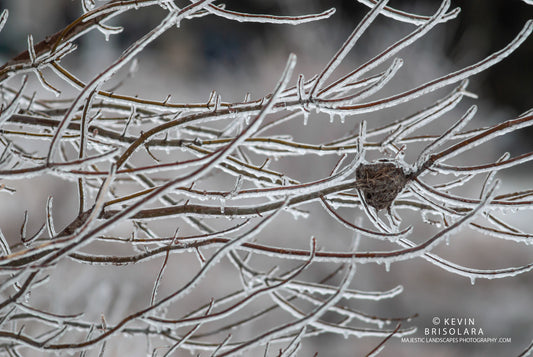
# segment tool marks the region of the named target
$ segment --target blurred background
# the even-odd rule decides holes
[[[168,32],[139,56],[139,71],[122,86],[118,92],[162,100],[170,93],[175,102],[205,102],[213,89],[226,101],[241,100],[249,91],[253,97],[261,97],[274,87],[289,53],[294,52],[298,57],[297,71],[309,78],[321,70],[366,12],[367,8],[354,1],[296,0],[227,1],[227,8],[249,12],[290,15],[318,12],[334,7],[338,10],[332,18],[320,22],[297,26],[258,24],[243,24],[210,16],[182,23],[180,28]],[[533,313],[531,309],[533,273],[502,280],[479,280],[473,286],[468,279],[452,275],[420,260],[394,264],[389,273],[384,267],[360,266],[356,289],[387,290],[401,283],[406,290],[398,297],[384,303],[361,303],[360,310],[382,316],[405,316],[419,313],[417,337],[424,337],[424,327],[432,328],[432,317],[475,318],[477,328],[483,328],[486,337],[512,337],[512,342],[505,344],[407,344],[393,338],[380,355],[386,357],[417,356],[517,356],[533,339]],[[505,46],[519,31],[527,19],[533,18],[533,7],[517,0],[452,0],[452,7],[462,7],[459,18],[439,27],[399,55],[406,61],[399,79],[388,89],[393,92],[414,86],[470,64]],[[533,107],[533,39],[530,38],[505,61],[472,79],[469,90],[479,95],[479,100],[464,100],[459,112],[475,102],[481,108],[472,125],[479,127],[510,119]],[[9,9],[10,16],[0,36],[0,64],[27,48],[27,34],[32,34],[36,43],[63,28],[81,14],[80,1],[62,0],[1,0],[0,9]],[[75,69],[80,78],[87,80],[115,59],[124,49],[158,23],[164,15],[163,9],[138,10],[136,16],[120,16],[110,24],[124,26],[125,32],[113,37],[103,46],[103,35],[95,32],[83,37],[76,52],[63,62],[67,68]],[[441,252],[457,263],[479,268],[492,268],[521,265],[533,261],[533,254],[522,246],[477,235],[456,237]],[[135,297],[123,298],[136,292],[136,283],[118,277],[106,286],[96,277],[71,275],[69,279],[72,297],[60,297],[55,306],[72,304],[71,300],[88,299],[87,309],[107,309],[120,316],[124,300],[135,306]],[[5,236],[14,238],[20,228],[21,218],[30,201],[40,204],[31,208],[33,217],[42,218],[47,195],[54,195],[57,210],[66,214],[76,203],[74,192],[50,182],[38,189],[23,190],[26,199],[11,202],[3,196],[0,202],[0,223]],[[352,52],[340,71],[350,70],[411,30],[412,26],[378,19]],[[304,347],[301,356],[358,356],[370,351],[380,339],[345,340],[339,336],[323,335]],[[522,130],[511,139],[498,141],[499,147],[492,148],[494,154],[509,151],[514,155],[533,150],[532,130]],[[319,237],[346,236],[327,216],[309,221],[304,230]],[[441,2],[433,0],[390,0],[390,6],[430,16]],[[506,173],[504,179],[514,188],[530,183],[533,170],[530,164],[521,169]],[[325,141],[347,130],[339,123],[309,134],[311,140]],[[421,108],[408,106],[386,112],[376,119],[384,123],[394,116],[410,113]],[[296,177],[311,177],[314,173],[305,161],[290,165]],[[150,285],[153,272],[135,272],[146,279]],[[87,286],[97,293],[87,297]],[[342,240],[330,245],[342,249]],[[50,293],[62,286],[50,284]],[[531,223],[520,222],[532,231]]]

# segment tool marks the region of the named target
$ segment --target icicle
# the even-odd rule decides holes
[[[340,123],[343,124],[345,123],[345,115],[343,114],[339,114]]]
[[[307,126],[309,118],[309,112],[305,110],[302,110],[303,118],[303,125],[306,126]]]
[[[223,216],[224,215],[225,209],[225,205],[226,201],[225,198],[220,198],[220,212]]]
[[[428,217],[428,212],[429,211],[425,210],[421,212],[422,221],[425,223],[429,223],[431,222],[429,218]]]
[[[28,210],[25,210],[24,215],[24,217],[21,229],[21,237],[22,241],[26,241],[27,226],[28,220]],[[0,233],[1,235],[1,230]]]

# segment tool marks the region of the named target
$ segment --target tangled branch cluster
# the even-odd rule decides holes
[[[9,183],[45,176],[68,181],[77,186],[79,208],[67,226],[59,228],[54,225],[52,197],[46,203],[46,218],[38,231],[28,234],[29,215],[24,215],[19,237],[1,237],[0,348],[12,355],[29,350],[43,352],[104,350],[122,336],[145,336],[154,355],[169,355],[181,349],[221,356],[275,346],[284,357],[295,354],[307,338],[327,333],[358,337],[377,336],[384,340],[371,353],[378,353],[389,338],[413,334],[412,317],[371,316],[339,302],[392,299],[403,291],[401,285],[380,293],[354,290],[356,265],[366,263],[386,264],[419,258],[451,272],[471,279],[508,277],[531,271],[533,265],[483,270],[457,265],[433,253],[434,248],[459,231],[468,229],[518,243],[530,243],[532,233],[515,228],[501,217],[506,212],[533,209],[533,189],[499,194],[497,172],[531,161],[533,152],[511,157],[507,154],[492,162],[458,167],[453,159],[496,138],[533,125],[532,112],[488,127],[464,130],[477,111],[473,105],[443,133],[436,135],[423,134],[429,124],[451,112],[463,98],[475,96],[467,90],[468,78],[500,62],[522,44],[533,31],[531,20],[505,48],[467,67],[391,96],[378,96],[402,67],[403,61],[395,56],[439,25],[455,18],[459,12],[445,0],[433,16],[427,17],[402,12],[386,6],[387,1],[360,1],[371,9],[320,73],[307,80],[302,74],[293,79],[297,58],[291,54],[275,88],[262,97],[227,103],[214,91],[205,103],[177,103],[168,98],[161,101],[123,95],[104,89],[107,82],[157,38],[184,21],[206,16],[220,16],[232,21],[296,25],[330,18],[335,10],[300,16],[257,15],[229,10],[211,0],[198,0],[182,7],[169,0],[112,1],[97,7],[94,2],[84,0],[84,14],[60,32],[36,44],[28,36],[28,49],[0,67],[2,106],[0,117],[0,195],[18,194]],[[150,264],[156,260],[160,266],[142,307],[113,321],[92,320],[81,314],[63,315],[32,303],[42,287],[65,261],[90,270],[102,265],[119,270],[134,264]],[[76,41],[90,31],[102,31],[107,37],[122,31],[104,24],[114,16],[154,5],[166,9],[166,18],[127,48],[110,66],[85,83],[61,60],[76,50]],[[270,229],[283,219],[303,218],[293,224],[303,224],[312,218],[315,205],[350,232],[353,242],[340,252],[319,248],[322,237],[306,238],[309,245],[293,248],[268,243]],[[356,43],[378,16],[386,16],[412,27],[411,32],[350,72],[333,76]],[[286,123],[298,121],[303,128],[316,112],[358,123],[355,130],[323,144],[300,142],[278,131]],[[454,85],[447,95],[415,113],[380,127],[364,120],[362,115],[393,107]],[[273,167],[272,160],[304,157],[332,170],[322,178],[300,181]],[[415,223],[402,220],[403,212],[416,211],[424,223],[438,230],[421,240],[415,238]],[[238,280],[234,290],[223,294],[214,285],[208,296],[197,293],[198,287],[205,281]],[[174,261],[184,282],[163,293],[161,287]],[[358,248],[362,239],[390,242],[390,251],[366,251]],[[69,84],[78,92],[69,99],[53,84],[59,80]],[[28,93],[28,75],[36,77],[42,85],[38,92]],[[318,264],[332,273],[321,277],[304,272]],[[478,197],[466,197],[461,189],[475,181]],[[411,147],[421,148],[412,162],[405,158]],[[194,307],[182,302],[190,295],[195,296]],[[56,100],[43,99],[46,91],[58,95]],[[367,220],[352,222],[353,211]],[[285,319],[270,318],[283,310]],[[191,265],[188,255],[196,257],[199,263]],[[1,25],[9,20],[3,11]],[[248,326],[262,325],[251,333]],[[230,261],[230,270],[219,267]],[[46,150],[34,151],[35,143]],[[170,226],[174,234],[165,233]]]

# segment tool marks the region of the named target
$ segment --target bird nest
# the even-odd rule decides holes
[[[385,209],[389,209],[391,205],[397,196],[403,189],[409,180],[411,176],[401,168],[390,162],[377,162],[373,163],[360,165],[356,170],[356,179],[357,183],[356,187],[361,191],[367,204],[373,207],[377,210]]]

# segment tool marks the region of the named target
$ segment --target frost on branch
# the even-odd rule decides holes
[[[436,28],[459,16],[447,0],[430,17],[391,8],[386,1],[360,0],[369,10],[335,54],[312,76],[300,74],[296,56],[290,54],[276,84],[255,97],[237,80],[245,100],[227,102],[224,90],[208,91],[196,102],[182,102],[175,94],[156,101],[140,87],[132,97],[110,83],[121,80],[125,69],[135,69],[139,55],[164,34],[182,30],[182,24],[205,17],[220,17],[220,21],[257,22],[269,26],[330,21],[334,8],[310,14],[286,15],[244,13],[209,0],[178,4],[172,1],[150,0],[97,2],[82,0],[83,14],[64,29],[37,43],[32,35],[27,37],[27,49],[0,66],[0,195],[3,202],[23,202],[25,206],[1,204],[0,239],[0,335],[2,352],[13,355],[48,355],[70,353],[131,353],[132,349],[155,356],[189,351],[203,356],[260,355],[275,351],[284,356],[314,353],[316,336],[346,336],[346,345],[353,346],[352,338],[366,338],[375,346],[358,352],[375,355],[402,336],[414,334],[420,325],[416,309],[389,314],[383,306],[404,292],[401,280],[389,287],[371,277],[379,288],[363,288],[368,267],[394,272],[395,264],[420,258],[422,267],[433,266],[471,280],[510,277],[531,272],[531,261],[503,267],[484,260],[481,268],[453,261],[440,249],[461,235],[463,241],[474,234],[529,249],[533,233],[509,217],[531,214],[533,189],[516,190],[506,184],[505,170],[525,166],[533,159],[533,153],[505,154],[472,158],[471,153],[533,125],[532,111],[488,126],[475,122],[476,105],[461,112],[460,103],[477,97],[467,90],[469,78],[501,62],[527,40],[533,29],[532,20],[505,47],[472,64],[411,87],[393,82],[409,63],[397,55]],[[78,40],[95,30],[103,33],[102,42],[129,29],[106,24],[112,19],[139,16],[137,10],[153,7],[164,14],[159,21],[89,79],[63,61],[83,44]],[[408,33],[348,71],[346,61],[378,17],[407,27]],[[388,111],[386,124],[367,116],[401,106],[412,114],[405,116]],[[361,312],[363,301],[370,300],[381,314]],[[0,15],[0,28],[11,21],[6,10]],[[310,229],[327,222],[327,229],[309,233]],[[50,187],[60,187],[67,195],[49,192]],[[318,143],[315,125],[323,126]]]

